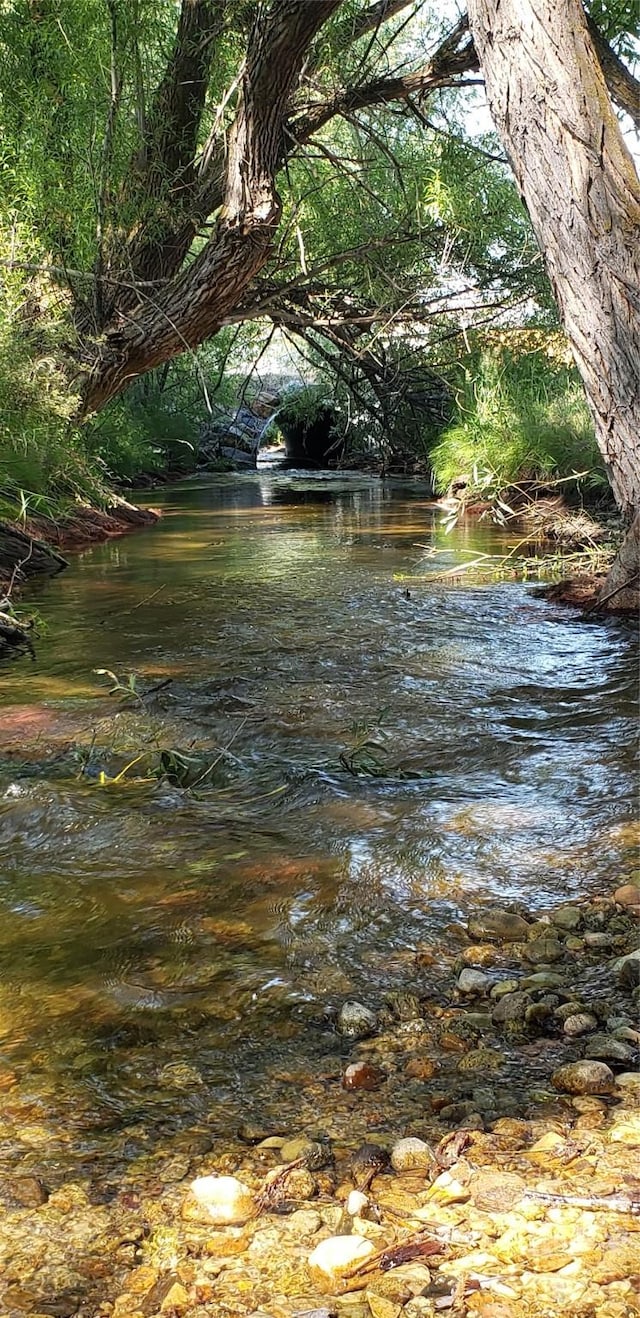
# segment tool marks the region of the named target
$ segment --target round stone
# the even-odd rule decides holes
[[[580,927],[582,920],[582,916],[581,912],[578,908],[571,906],[562,907],[551,913],[551,922],[557,928],[567,932],[573,932]]]
[[[613,895],[613,899],[616,904],[626,908],[640,907],[640,888],[634,884],[626,884],[616,889]]]
[[[609,1067],[603,1061],[588,1059],[561,1066],[552,1076],[552,1083],[557,1090],[579,1095],[584,1094],[610,1093],[614,1084],[614,1077]]]
[[[497,907],[490,907],[480,913],[468,922],[468,931],[471,937],[482,940],[486,939],[510,942],[517,942],[525,940],[527,936],[529,925],[522,917]]]
[[[564,1021],[563,1028],[564,1033],[570,1037],[579,1036],[589,1032],[597,1028],[598,1023],[595,1017],[587,1013],[580,1012],[568,1016]]]
[[[338,1015],[337,1025],[341,1034],[351,1038],[363,1038],[373,1034],[377,1027],[378,1021],[376,1013],[364,1005],[356,1001],[348,1001],[342,1007]]]
[[[256,1208],[255,1201],[248,1187],[234,1177],[205,1176],[193,1181],[190,1188],[198,1204],[205,1208],[213,1221],[219,1225],[242,1225],[255,1215]]]
[[[485,992],[490,983],[489,977],[481,971],[469,968],[465,968],[459,976],[457,983],[458,990],[462,993],[474,995],[481,994]]]
[[[585,1057],[621,1063],[632,1063],[637,1052],[629,1044],[605,1034],[599,1034],[590,1039],[585,1048]]]
[[[497,1002],[492,1012],[492,1020],[494,1024],[504,1024],[504,1023],[524,1020],[527,1009],[531,1003],[531,998],[527,992],[517,991],[504,996]]]
[[[618,959],[613,963],[613,968],[616,979],[621,985],[632,989],[640,984],[640,948]]]
[[[334,1294],[341,1294],[360,1287],[362,1283],[360,1278],[352,1275],[355,1268],[375,1253],[375,1246],[372,1241],[357,1235],[332,1236],[320,1243],[308,1258],[308,1269],[313,1281],[323,1293]]]
[[[394,1170],[399,1173],[412,1170],[427,1171],[434,1161],[435,1156],[430,1146],[419,1138],[408,1137],[398,1141],[394,1146],[391,1153],[391,1164]]]
[[[524,953],[526,959],[535,964],[545,964],[555,962],[563,957],[563,947],[557,939],[549,937],[535,939],[527,943]]]

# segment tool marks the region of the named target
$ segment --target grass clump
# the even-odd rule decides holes
[[[444,494],[453,486],[464,486],[464,499],[500,500],[512,487],[550,484],[559,480],[578,486],[582,494],[602,495],[607,487],[606,473],[597,445],[582,386],[574,368],[551,357],[542,348],[520,355],[510,350],[492,348],[475,353],[463,367],[463,379],[456,396],[456,416],[438,444],[430,451],[435,488]]]

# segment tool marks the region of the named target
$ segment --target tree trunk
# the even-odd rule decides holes
[[[242,92],[235,122],[230,132],[223,203],[214,237],[173,283],[152,297],[141,287],[142,308],[107,332],[85,384],[83,414],[98,410],[134,378],[205,340],[217,331],[267,260],[281,214],[281,202],[275,186],[275,175],[281,159],[283,132],[290,98],[312,39],[342,0],[275,0],[268,11],[259,10],[249,44],[242,82]]]
[[[629,522],[640,506],[640,183],[616,119],[580,0],[469,0],[471,28],[485,78],[489,104],[535,230],[594,417],[598,444],[604,457],[616,501]],[[625,573],[634,580],[637,601],[638,538],[634,531],[624,549]],[[606,583],[605,597],[614,583]]]

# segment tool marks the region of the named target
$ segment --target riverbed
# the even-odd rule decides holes
[[[161,1169],[222,1145],[242,1130],[303,1129],[332,1123],[318,1111],[318,1076],[329,1093],[348,1052],[334,1022],[345,999],[363,1001],[379,1012],[401,996],[436,1000],[469,913],[495,901],[531,915],[610,891],[637,872],[636,791],[637,641],[630,622],[586,619],[544,600],[534,582],[466,583],[463,568],[475,555],[506,555],[517,538],[484,522],[447,531],[426,487],[365,477],[266,473],[205,478],[153,493],[164,514],[158,526],[78,555],[63,575],[31,586],[23,601],[47,620],[35,654],[0,672],[0,1080],[5,1109],[1,1149],[5,1175],[41,1178],[49,1195],[80,1185],[98,1205],[141,1182],[164,1184]],[[545,1070],[532,1054],[526,1070],[514,1052],[502,1077],[517,1103]],[[416,1114],[398,1089],[379,1122],[396,1131]],[[334,1120],[365,1136],[370,1117],[343,1106]],[[458,580],[435,576],[457,566]]]

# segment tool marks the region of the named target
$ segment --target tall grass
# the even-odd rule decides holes
[[[462,366],[463,378],[457,392],[455,419],[430,454],[436,489],[444,494],[454,482],[466,482],[466,495],[482,494],[483,498],[499,497],[516,484],[571,478],[585,491],[605,492],[607,481],[582,387],[574,368],[551,359],[542,349],[521,355],[504,349],[487,349],[474,355]]]

